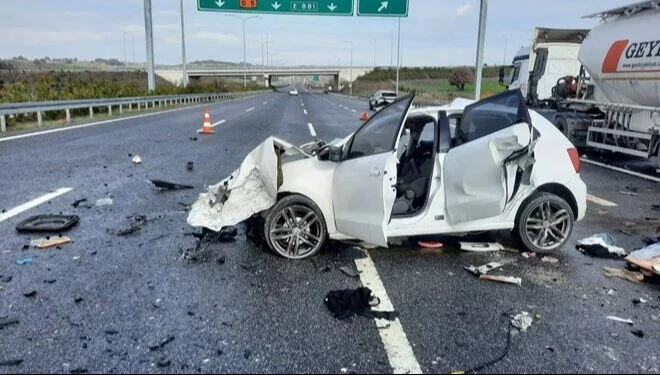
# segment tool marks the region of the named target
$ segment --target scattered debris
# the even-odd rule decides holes
[[[528,328],[532,325],[533,321],[533,319],[529,314],[528,312],[524,311],[522,311],[522,312],[512,317],[511,321],[511,325],[519,330],[523,332],[526,332]]]
[[[606,319],[618,322],[625,323],[631,325],[633,325],[633,321],[629,319],[625,319],[614,316],[607,316]]]
[[[44,249],[57,246],[68,243],[72,242],[71,238],[64,236],[59,235],[59,236],[48,237],[39,239],[31,240],[31,244],[39,249]]]
[[[590,256],[603,257],[624,257],[628,255],[625,249],[616,246],[616,241],[609,233],[600,233],[578,241],[578,245],[576,245],[576,249]]]
[[[110,229],[109,232],[115,235],[120,236],[124,236],[132,234],[139,232],[142,228],[147,222],[146,216],[142,215],[136,215],[128,217],[131,221],[130,226],[127,228],[115,231]]]
[[[222,255],[224,256],[221,256],[221,257],[217,259],[217,263],[221,265],[224,265],[226,262],[226,256]]]
[[[119,333],[119,331],[115,329],[107,329],[109,330],[105,330],[105,334],[110,335],[115,335]]]
[[[535,253],[537,252],[524,252],[520,255],[527,259],[531,258],[535,258],[537,254]]]
[[[343,272],[345,274],[350,277],[356,278],[359,277],[359,272],[352,267],[347,265],[348,266],[343,266],[339,267],[339,270]]]
[[[194,187],[193,186],[185,185],[178,184],[161,180],[150,180],[151,183],[155,185],[158,189],[163,190],[175,190],[190,189],[194,189]]]
[[[78,200],[77,200],[72,203],[71,206],[75,208],[91,208],[93,205],[89,202],[87,198],[83,198]]]
[[[656,211],[660,211],[660,204],[652,204],[651,209]]]
[[[59,232],[68,230],[79,222],[79,216],[73,215],[36,215],[25,220],[16,225],[16,230],[20,232]]]
[[[98,206],[102,206],[113,205],[113,199],[109,196],[107,196],[107,197],[99,199],[95,202],[95,205]]]
[[[251,354],[251,351],[249,349],[245,349],[243,356],[246,360],[250,358]]]
[[[5,329],[3,328],[7,327],[11,325],[14,325],[19,323],[19,320],[15,318],[7,317],[0,317],[0,330]]]
[[[315,269],[319,272],[328,272],[332,270],[332,263],[329,262],[325,260],[318,257],[312,257],[311,259],[310,257],[310,262],[314,265]]]
[[[77,297],[75,298],[74,299],[74,303],[78,304],[84,300],[85,299],[81,297]]]
[[[4,360],[0,361],[0,366],[4,367],[9,366],[17,366],[21,364],[24,360],[22,359],[14,359],[10,360]]]
[[[163,357],[156,362],[156,366],[160,368],[170,367],[171,365],[171,361],[164,357]]]
[[[658,315],[651,315],[651,319],[655,321],[659,321],[660,319],[660,314]]]
[[[194,163],[191,161],[187,162],[187,163],[186,167],[188,171],[192,171],[194,168]]]
[[[643,338],[645,335],[643,331],[641,330],[635,330],[631,331],[632,334],[640,338]]]
[[[17,264],[19,265],[32,264],[33,262],[33,258],[29,257],[25,257],[27,258],[23,258],[16,261]]]
[[[610,212],[609,211],[602,209],[600,209],[596,212],[600,215],[606,215]]]
[[[621,233],[629,236],[633,235],[633,232],[629,230],[620,228],[616,230]]]
[[[498,243],[489,243],[467,242],[460,242],[461,250],[477,252],[485,252],[500,251],[504,249],[502,245]]]
[[[192,141],[198,141],[198,138],[196,137],[190,137],[189,140]]]
[[[33,290],[32,290],[30,291],[29,291],[23,294],[25,297],[30,298],[35,297],[37,295],[37,291]]]
[[[335,318],[342,320],[349,319],[353,314],[369,318],[385,319],[391,321],[395,320],[398,314],[394,311],[375,311],[370,308],[380,303],[379,298],[372,295],[372,291],[368,288],[362,286],[361,288],[349,290],[336,290],[329,292],[324,301],[325,305]]]
[[[634,192],[638,192],[639,188],[636,186],[630,185],[626,185],[625,188],[627,191]]]
[[[0,276],[0,282],[4,283],[8,283],[12,281],[13,277],[11,276]]]
[[[628,262],[635,265],[652,274],[660,275],[660,242],[656,242],[639,250],[631,252],[629,256],[624,259]]]
[[[158,343],[154,345],[150,346],[149,345],[149,350],[152,351],[158,350],[162,348],[166,345],[174,341],[175,337],[176,336],[170,335],[169,335],[166,337]]]
[[[624,269],[619,269],[607,267],[603,267],[603,272],[606,277],[618,277],[630,281],[634,283],[639,283],[644,280],[644,276],[642,273],[628,270]]]
[[[540,260],[543,262],[554,264],[558,263],[559,261],[558,259],[550,256],[545,256]]]
[[[638,194],[634,192],[626,191],[620,191],[619,193],[623,195],[630,196],[638,196]]]
[[[441,248],[443,247],[443,243],[434,241],[419,241],[418,244],[421,247],[429,249],[434,249]]]
[[[490,271],[494,269],[499,268],[503,266],[503,264],[495,262],[493,262],[477,267],[471,265],[465,268],[467,271],[472,273],[477,276],[486,274]]]
[[[83,374],[88,372],[89,371],[85,368],[82,368],[78,367],[80,368],[76,368],[69,371],[72,374]]]
[[[142,160],[140,156],[139,155],[135,155],[132,160],[133,163],[136,164],[141,164],[142,162]]]
[[[481,274],[479,278],[483,280],[495,281],[505,283],[514,284],[520,286],[522,282],[521,278],[512,277],[508,276],[503,276],[485,275]]]
[[[636,298],[631,302],[636,305],[640,304],[644,304],[648,302],[646,299],[640,298]]]

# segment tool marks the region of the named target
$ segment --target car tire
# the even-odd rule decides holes
[[[536,193],[525,201],[521,206],[517,214],[514,231],[514,236],[522,245],[527,251],[541,253],[552,253],[563,247],[569,239],[573,229],[574,223],[574,214],[572,209],[566,201],[557,195],[549,193]]]
[[[327,226],[322,213],[316,204],[309,198],[299,195],[291,195],[280,199],[269,211],[264,221],[264,237],[269,248],[279,255],[289,259],[302,259],[314,255],[323,247],[327,237]]]
[[[369,110],[373,111],[374,108],[372,104],[371,103],[370,101],[369,106]]]

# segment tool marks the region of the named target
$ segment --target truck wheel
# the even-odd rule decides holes
[[[542,253],[551,253],[559,249],[566,243],[572,232],[574,221],[574,215],[570,206],[565,200],[558,196],[550,193],[536,193],[525,202],[519,209],[514,230],[514,235],[528,251]]]
[[[291,259],[301,259],[311,256],[320,250],[327,238],[327,229],[324,217],[316,204],[308,198],[300,195],[291,195],[280,199],[270,210],[264,221],[264,236],[269,247],[281,256]]]

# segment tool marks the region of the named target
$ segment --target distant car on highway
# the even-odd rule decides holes
[[[296,88],[292,88],[291,90],[290,88],[289,95],[292,96],[298,96],[298,90]]]
[[[528,109],[520,90],[506,92],[477,102],[462,98],[442,107],[412,108],[413,96],[400,99],[374,115],[353,134],[327,144],[317,141],[298,147],[272,136],[250,153],[238,170],[226,179],[211,187],[194,203],[188,219],[190,225],[216,231],[250,218],[256,219],[269,247],[278,254],[291,259],[305,258],[319,251],[327,240],[358,240],[382,246],[388,246],[388,239],[429,235],[461,235],[472,232],[510,230],[524,250],[545,253],[554,252],[567,244],[575,222],[585,217],[587,189],[580,176],[580,160],[576,149],[556,127],[537,112]]]
[[[392,103],[397,100],[397,95],[394,91],[378,90],[370,97],[369,102],[369,109],[374,110],[375,108],[379,108]]]

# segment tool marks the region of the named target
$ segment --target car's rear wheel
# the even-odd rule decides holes
[[[574,215],[570,206],[565,200],[558,196],[550,193],[537,193],[524,203],[521,207],[516,219],[516,225],[514,229],[514,233],[517,238],[527,250],[540,253],[552,253],[559,249],[566,243],[572,232],[574,221]]]
[[[325,220],[320,210],[313,201],[303,196],[297,195],[291,195],[280,199],[270,210],[264,221],[264,236],[269,247],[278,254],[290,259],[301,259],[311,256],[321,249],[327,236],[327,229]]]

